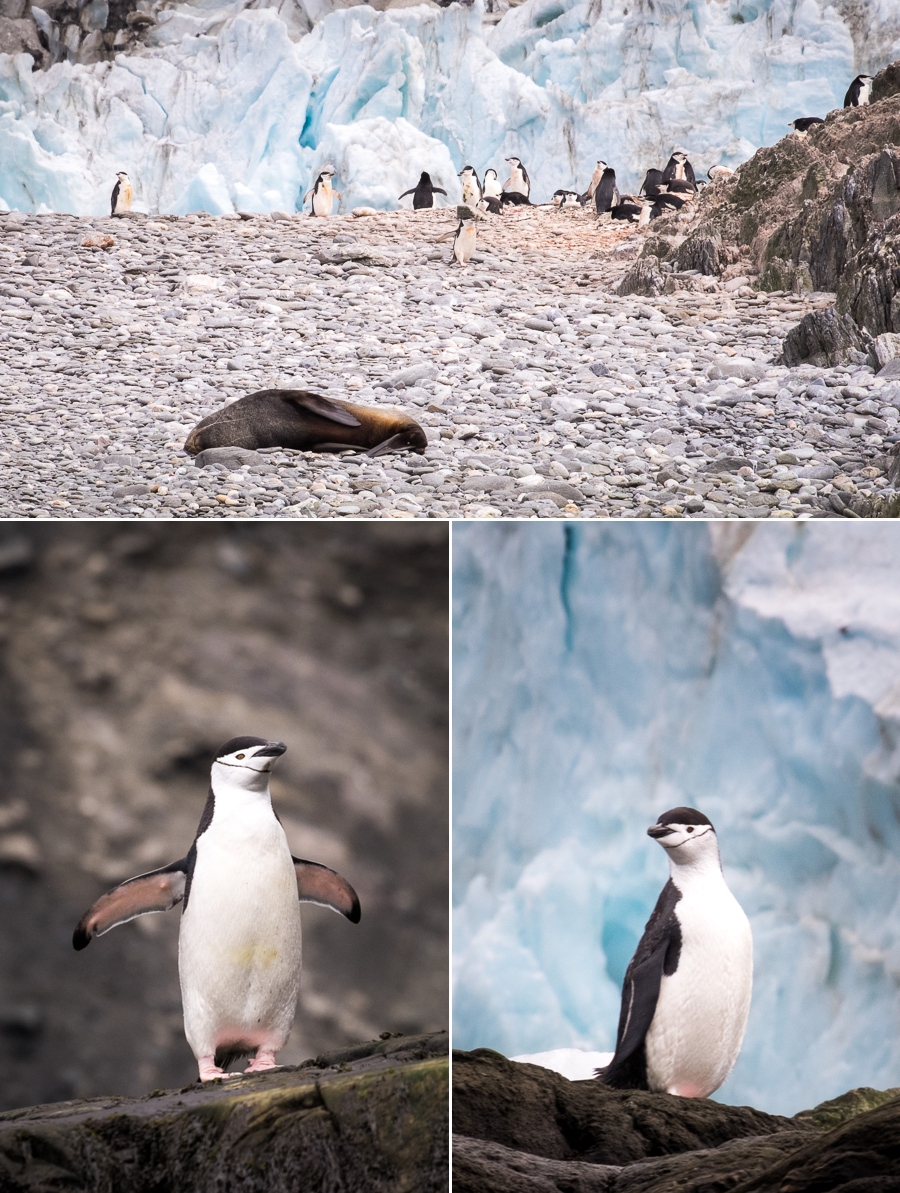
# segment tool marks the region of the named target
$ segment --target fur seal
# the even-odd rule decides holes
[[[251,449],[281,447],[311,451],[336,451],[357,448],[372,456],[403,449],[425,451],[428,436],[416,421],[399,411],[359,406],[301,390],[268,389],[245,396],[202,419],[190,432],[185,442],[185,451],[192,455],[213,447],[237,447]]]

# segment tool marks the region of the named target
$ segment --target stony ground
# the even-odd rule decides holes
[[[821,516],[841,512],[852,495],[884,489],[900,406],[900,385],[875,378],[867,367],[824,370],[775,366],[784,335],[809,309],[830,303],[832,295],[755,294],[739,275],[723,280],[673,273],[661,298],[616,297],[612,289],[641,250],[644,233],[617,225],[600,226],[581,211],[516,210],[480,225],[478,254],[466,271],[449,262],[451,246],[438,238],[454,224],[451,210],[315,220],[302,216],[85,219],[60,215],[0,215],[0,517],[616,517]],[[268,451],[240,466],[199,468],[181,447],[193,423],[228,401],[269,385],[303,387],[364,403],[402,406],[421,422],[430,437],[426,454],[380,457]]]

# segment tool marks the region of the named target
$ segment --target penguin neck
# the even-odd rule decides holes
[[[670,880],[683,893],[688,893],[695,888],[712,884],[724,884],[724,877],[717,845],[715,848],[708,848],[687,860],[680,861],[676,859],[674,852],[669,855]]]
[[[269,788],[269,773],[254,771],[247,768],[233,767],[215,761],[211,771],[211,787],[216,804],[216,814],[255,809],[271,808],[271,796]]]

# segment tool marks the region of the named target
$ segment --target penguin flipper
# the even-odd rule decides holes
[[[403,198],[415,193],[416,188],[413,188],[401,194],[398,198],[398,201]]]
[[[625,975],[615,1053],[608,1067],[597,1073],[598,1079],[614,1088],[647,1088],[646,1057],[643,1046],[654,1016],[664,973],[673,973],[676,967],[681,946],[681,930],[674,908],[682,896],[670,879],[661,893]]]
[[[73,933],[73,947],[79,951],[87,947],[93,937],[102,935],[114,927],[147,913],[167,911],[184,899],[189,858],[185,857],[164,868],[130,879],[101,896],[83,915]]]
[[[296,407],[305,411],[316,414],[338,424],[349,426],[361,426],[360,420],[342,406],[322,396],[302,391],[287,391],[283,395],[283,400]]]
[[[299,900],[303,902],[311,902],[334,909],[353,923],[358,923],[361,915],[359,899],[350,884],[333,870],[320,864],[292,857],[296,874]]]
[[[433,187],[432,190],[433,193],[439,193],[445,196],[448,194],[444,189],[437,187]]]

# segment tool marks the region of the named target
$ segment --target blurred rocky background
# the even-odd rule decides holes
[[[284,740],[289,748],[272,778],[273,797],[294,854],[336,867],[360,893],[364,916],[358,927],[315,905],[304,909],[304,969],[300,1009],[283,1060],[289,1064],[387,1031],[413,1033],[447,1027],[447,531],[445,526],[356,524],[124,527],[120,524],[23,525],[0,533],[0,1024],[0,1107],[184,1085],[196,1077],[195,1063],[183,1036],[177,969],[178,911],[143,917],[74,952],[70,933],[81,912],[103,891],[123,879],[185,855],[205,803],[211,755],[226,738],[246,733]]]

